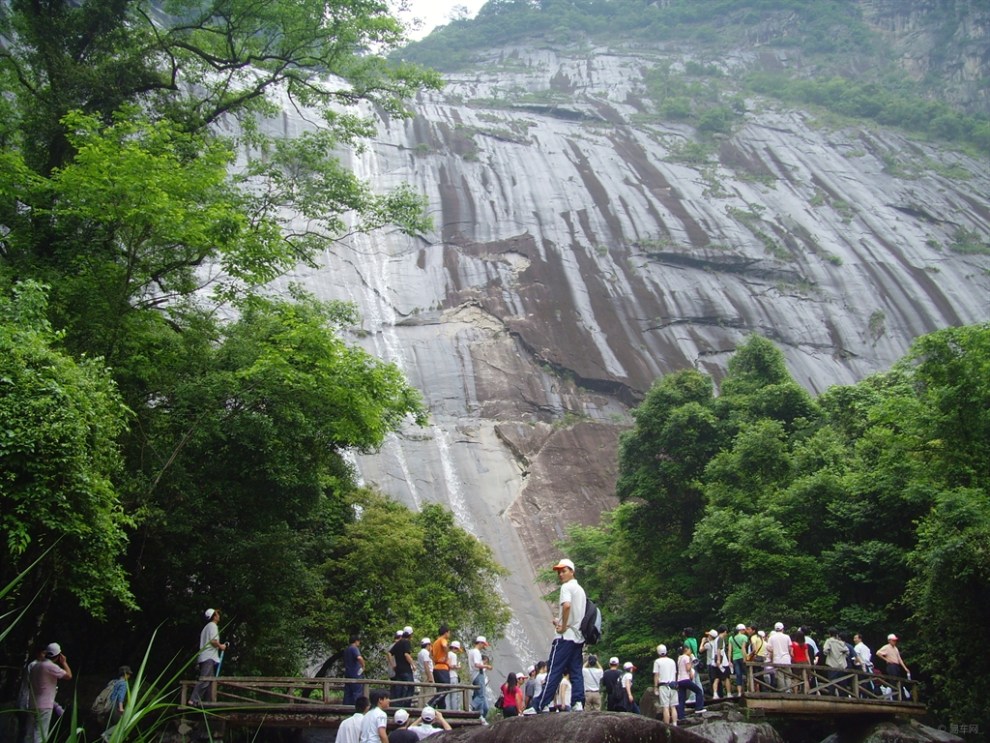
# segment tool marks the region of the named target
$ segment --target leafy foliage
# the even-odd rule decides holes
[[[83,3],[5,3],[0,18],[0,278],[5,292],[0,304],[0,455],[4,534],[0,580],[50,550],[21,591],[47,586],[35,623],[20,622],[3,647],[4,668],[14,668],[57,616],[60,638],[91,666],[144,649],[134,644],[160,626],[153,663],[166,663],[176,647],[192,647],[204,606],[223,606],[233,647],[226,666],[244,673],[296,673],[312,653],[342,645],[355,619],[375,630],[394,616],[363,600],[366,583],[348,583],[342,564],[353,564],[367,578],[383,543],[411,536],[415,545],[400,576],[377,589],[386,606],[413,607],[404,597],[416,585],[414,617],[424,622],[448,621],[498,637],[506,612],[491,584],[501,568],[438,507],[421,516],[358,489],[347,453],[375,450],[393,430],[427,418],[420,397],[393,365],[382,363],[344,339],[356,319],[353,308],[289,291],[286,299],[268,299],[264,288],[274,278],[357,232],[392,226],[413,235],[428,227],[423,198],[406,186],[377,194],[339,160],[373,130],[369,115],[406,116],[404,98],[440,83],[436,74],[382,56],[402,41],[402,28],[383,0],[253,2],[249,0]],[[275,114],[290,106],[306,108],[313,130],[292,139],[264,133],[280,129]],[[365,530],[356,508],[368,516],[391,515],[381,531]],[[47,304],[36,281],[50,286]]]
[[[879,646],[889,631],[904,633],[907,662],[932,681],[928,694],[940,715],[986,724],[979,700],[987,694],[986,682],[967,657],[949,659],[943,649],[989,633],[987,605],[990,577],[985,569],[990,505],[990,373],[990,325],[946,329],[918,339],[909,354],[890,371],[849,387],[834,387],[814,401],[791,381],[780,352],[767,340],[753,336],[736,351],[718,397],[711,396],[711,381],[694,371],[680,372],[658,380],[634,415],[637,424],[622,440],[618,491],[624,502],[597,527],[572,528],[563,548],[594,568],[585,580],[598,589],[610,631],[606,639],[609,651],[649,658],[655,642],[678,637],[681,627],[752,621],[764,627],[777,620],[819,629],[833,624]],[[927,642],[934,630],[940,642]]]

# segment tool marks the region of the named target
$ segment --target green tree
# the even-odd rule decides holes
[[[40,562],[17,590],[28,596],[45,586],[45,598],[35,608],[43,612],[53,591],[65,591],[90,612],[102,617],[111,601],[134,606],[126,576],[119,561],[127,542],[126,529],[133,521],[123,510],[111,481],[120,471],[121,462],[116,442],[128,415],[108,371],[98,359],[74,359],[60,348],[60,334],[53,331],[46,318],[46,289],[35,282],[23,282],[0,294],[0,518],[4,536],[0,559],[0,584],[7,585],[23,570],[40,558]]]

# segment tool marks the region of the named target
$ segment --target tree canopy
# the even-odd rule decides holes
[[[597,527],[572,528],[562,548],[590,567],[582,581],[601,601],[609,630],[605,639],[609,652],[647,659],[658,641],[676,641],[684,627],[705,628],[744,621],[767,627],[778,621],[821,631],[830,625],[861,634],[876,651],[891,630],[901,635],[908,663],[930,684],[925,695],[942,715],[986,725],[987,680],[979,670],[990,658],[983,647],[973,657],[944,651],[990,632],[988,560],[990,492],[990,324],[946,329],[918,339],[907,356],[892,369],[851,386],[833,387],[814,400],[790,379],[781,353],[766,339],[753,336],[734,354],[717,398],[708,377],[690,370],[659,379],[634,414],[635,425],[621,440],[618,491],[622,504]]]
[[[233,648],[225,666],[244,673],[294,673],[317,652],[333,654],[357,625],[372,633],[414,620],[500,635],[506,611],[491,584],[502,572],[489,553],[436,505],[416,514],[358,487],[348,452],[373,451],[404,424],[424,424],[427,410],[399,371],[346,340],[357,319],[352,306],[318,301],[295,288],[277,299],[265,291],[270,281],[358,232],[388,227],[414,234],[428,228],[423,198],[406,186],[378,194],[339,160],[373,130],[373,116],[405,117],[405,98],[440,84],[437,74],[383,56],[403,41],[403,28],[384,0],[199,1],[13,2],[0,5],[0,480],[4,532],[0,584],[45,555],[16,598],[25,606],[43,586],[32,622],[21,622],[3,643],[4,668],[19,668],[42,632],[55,631],[80,663],[105,670],[138,657],[155,628],[157,661],[192,653],[204,607],[222,606]],[[297,107],[314,126],[293,139],[264,134],[285,107]],[[392,557],[395,578],[376,571],[382,542],[410,545]]]

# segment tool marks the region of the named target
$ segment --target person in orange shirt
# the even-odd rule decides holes
[[[433,682],[440,684],[447,684],[451,683],[449,660],[449,642],[450,630],[447,624],[441,624],[438,631],[438,636],[431,646],[430,654],[433,666]],[[428,705],[436,709],[446,709],[446,697],[450,690],[441,688],[435,696],[431,698]]]

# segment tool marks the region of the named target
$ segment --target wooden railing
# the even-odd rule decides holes
[[[753,695],[782,692],[808,698],[837,697],[844,699],[864,700],[873,703],[892,703],[921,705],[919,681],[852,669],[834,669],[827,666],[807,664],[774,665],[770,663],[746,662],[746,695]]]
[[[347,678],[223,677],[209,678],[210,688],[209,698],[214,700],[206,705],[213,709],[235,706],[240,707],[277,708],[285,712],[287,707],[299,712],[316,711],[317,707],[343,706],[343,689],[345,684],[353,684],[356,680]],[[366,687],[365,695],[372,688],[391,688],[393,696],[397,693],[396,687],[414,687],[417,691],[403,705],[413,709],[421,709],[432,698],[441,693],[461,693],[461,709],[469,712],[471,697],[475,687],[469,684],[444,684],[436,683],[418,684],[414,682],[364,678],[358,682]],[[182,706],[188,706],[189,696],[198,681],[181,681],[180,700]],[[347,714],[353,711],[353,705],[347,705]]]

